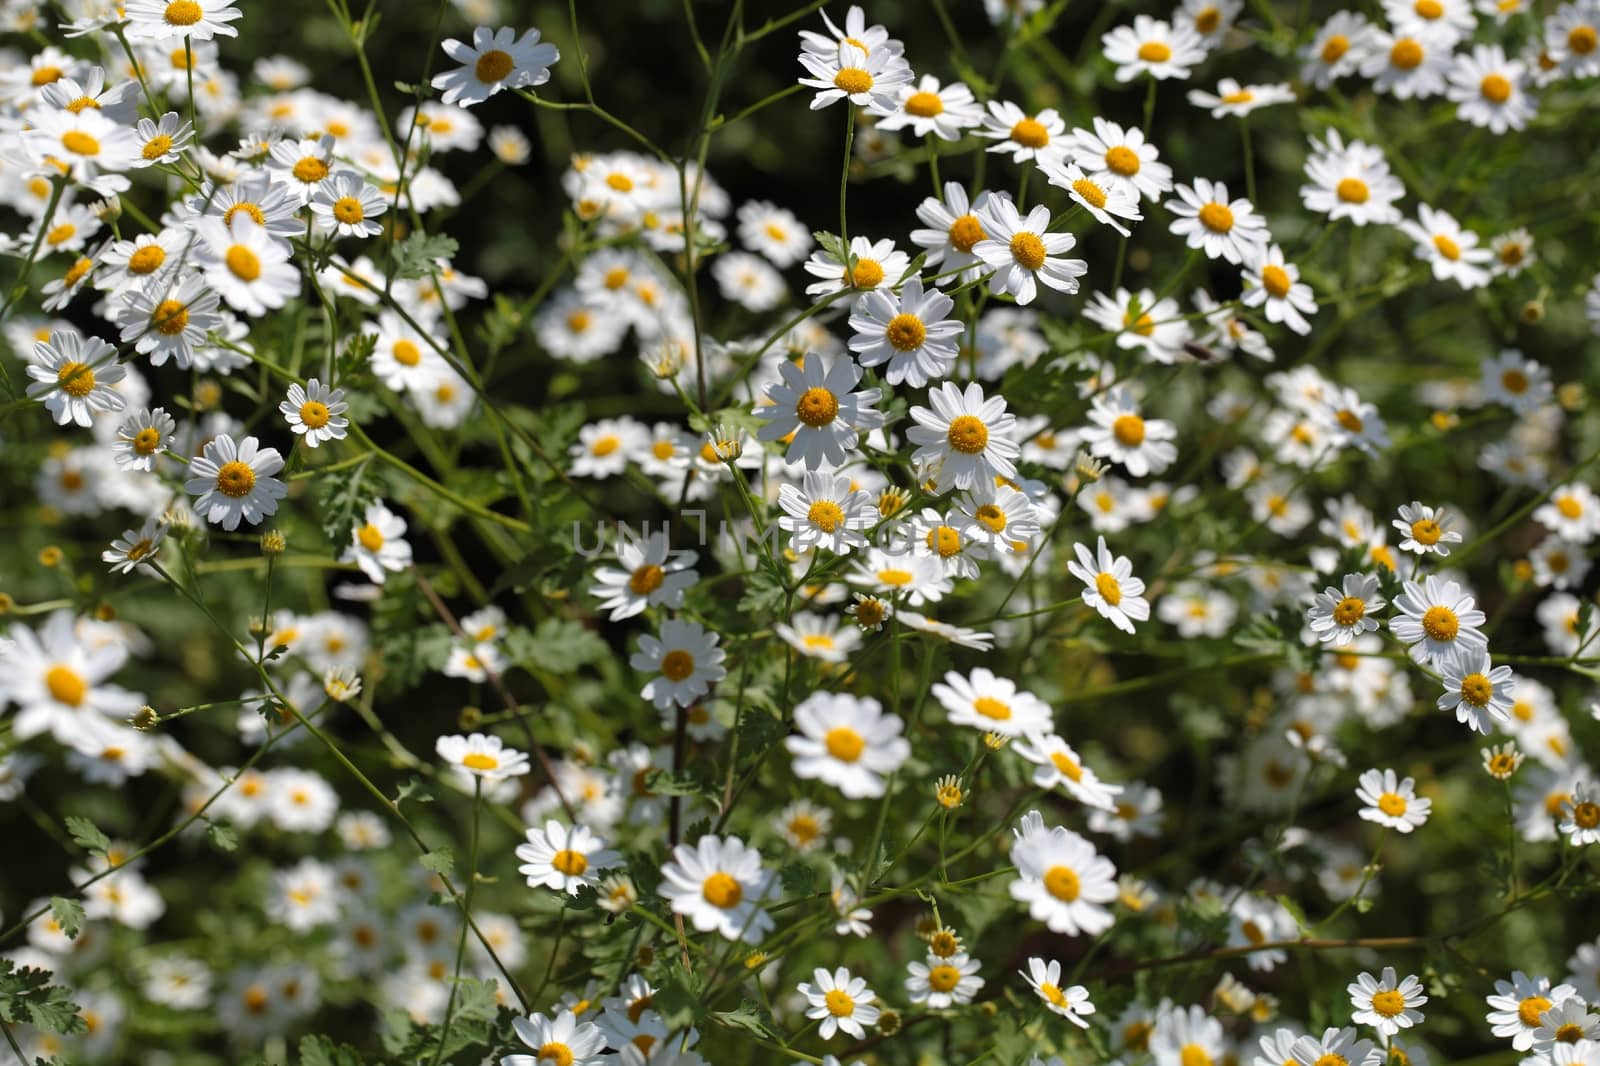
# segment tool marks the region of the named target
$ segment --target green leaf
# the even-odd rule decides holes
[[[647,773],[644,783],[646,789],[653,794],[667,796],[698,796],[715,797],[715,791],[700,781],[687,774],[675,775],[664,769],[656,769]]]
[[[340,548],[350,540],[352,531],[359,524],[357,519],[364,516],[366,507],[379,496],[378,487],[365,477],[370,459],[366,459],[347,470],[343,470],[319,478],[316,513],[321,516],[323,533],[332,546]]]
[[[780,882],[786,894],[792,896],[809,896],[816,890],[817,876],[815,870],[807,864],[796,861],[784,865],[779,872]]]
[[[453,851],[448,848],[438,848],[419,857],[419,862],[427,869],[437,874],[446,875],[453,869],[454,862]]]
[[[759,1004],[746,997],[735,1010],[714,1012],[712,1016],[715,1020],[726,1026],[744,1030],[769,1039],[776,1039],[771,1018]]]
[[[434,797],[425,782],[421,778],[413,777],[401,783],[398,788],[395,800],[396,805],[410,798],[418,803],[430,803],[434,801]]]
[[[26,1022],[44,1030],[63,1035],[71,1035],[87,1031],[87,1024],[66,988],[50,984],[51,974],[47,971],[29,967],[15,969],[12,960],[0,958],[0,1019],[8,1023]]]
[[[220,823],[213,823],[208,826],[207,834],[213,845],[219,850],[226,853],[234,852],[238,848],[239,838],[237,832],[233,827]]]
[[[364,1066],[364,1061],[355,1049],[347,1045],[336,1045],[327,1036],[304,1036],[299,1045],[301,1066]]]
[[[90,853],[105,854],[109,849],[110,843],[109,838],[88,819],[76,816],[65,817],[64,823],[73,841]]]
[[[485,1021],[494,1019],[498,1012],[496,985],[494,981],[463,977],[458,982],[456,1017],[464,1021]]]
[[[85,918],[83,907],[78,901],[64,897],[56,896],[51,898],[50,905],[52,914],[66,936],[70,939],[74,939],[80,931]]]
[[[841,237],[828,231],[814,231],[813,236],[820,248],[832,258],[841,263],[845,263],[847,256],[846,247]]]
[[[505,642],[507,657],[513,662],[525,668],[559,675],[573,673],[581,666],[605,658],[609,653],[609,647],[600,636],[577,621],[547,617],[534,631],[514,630],[507,634]]]
[[[412,234],[394,248],[394,278],[399,279],[413,280],[425,277],[438,268],[437,260],[449,260],[456,255],[459,246],[454,239],[442,234],[426,234],[419,232]]]

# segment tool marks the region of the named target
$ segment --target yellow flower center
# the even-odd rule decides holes
[[[900,351],[914,351],[922,345],[926,335],[926,328],[918,316],[908,313],[900,313],[890,321],[885,331],[886,337],[892,347]]]
[[[647,563],[634,570],[628,579],[628,586],[631,592],[640,596],[646,596],[660,588],[664,581],[664,569],[657,565]]]
[[[945,110],[941,99],[936,93],[923,91],[919,91],[908,97],[904,105],[904,109],[908,114],[918,117],[933,117],[940,114]]]
[[[1425,518],[1412,523],[1410,530],[1412,538],[1422,545],[1427,546],[1432,546],[1438,543],[1442,534],[1442,529],[1436,520]]]
[[[1264,266],[1261,273],[1262,285],[1272,297],[1282,299],[1288,295],[1292,286],[1291,280],[1286,270],[1278,265],[1269,263]]]
[[[169,25],[178,26],[191,26],[200,21],[203,16],[201,6],[193,0],[174,0],[166,6],[164,13],[165,20]]]
[[[1582,829],[1593,829],[1600,825],[1600,806],[1593,802],[1586,802],[1575,805],[1573,815],[1574,822]]]
[[[671,681],[676,682],[684,680],[692,674],[695,668],[695,660],[689,652],[679,649],[668,652],[662,659],[660,668],[662,675]]]
[[[1026,117],[1015,123],[1010,132],[1010,140],[1026,148],[1037,149],[1046,146],[1050,140],[1049,132],[1043,124],[1030,117]]]
[[[912,583],[914,576],[911,572],[898,569],[884,569],[877,572],[876,576],[880,583],[895,587],[902,587]]]
[[[548,1061],[555,1066],[571,1066],[575,1060],[574,1054],[566,1044],[555,1042],[550,1042],[541,1046],[537,1056],[537,1061],[542,1064]]]
[[[1410,38],[1402,38],[1394,43],[1390,52],[1390,62],[1394,67],[1404,70],[1412,70],[1419,66],[1423,60],[1424,56],[1423,50],[1419,42]]]
[[[834,501],[820,500],[811,505],[808,511],[807,518],[809,523],[826,533],[834,533],[844,521],[845,517],[841,508]]]
[[[1314,1066],[1349,1066],[1348,1060],[1344,1057],[1333,1053],[1329,1053],[1321,1056],[1316,1060]]]
[[[830,756],[842,762],[853,763],[860,758],[865,748],[865,741],[861,734],[848,727],[841,726],[830,729],[825,736],[825,746]]]
[[[499,49],[491,49],[482,53],[474,64],[474,75],[481,83],[492,84],[501,81],[511,73],[515,65],[511,55]]]
[[[96,380],[92,368],[86,363],[72,361],[63,365],[58,372],[58,386],[69,395],[79,399],[89,395],[95,387]]]
[[[480,752],[470,752],[462,758],[462,765],[467,768],[477,770],[493,770],[499,768],[499,761],[494,756]]]
[[[1357,597],[1345,597],[1333,608],[1332,616],[1337,624],[1348,627],[1355,624],[1364,616],[1365,604],[1363,600]]]
[[[149,244],[139,248],[130,255],[128,262],[128,269],[130,273],[141,275],[151,274],[162,266],[166,257],[165,251],[159,244]]]
[[[1461,251],[1458,243],[1447,235],[1437,234],[1432,237],[1433,244],[1441,256],[1454,262],[1460,258]]]
[[[154,427],[147,426],[139,431],[132,439],[132,448],[139,456],[150,456],[159,448],[162,438],[160,431]]]
[[[365,217],[363,205],[358,198],[350,196],[344,196],[335,201],[331,209],[333,217],[342,224],[354,224],[363,221]]]
[[[1254,99],[1254,94],[1248,90],[1240,90],[1235,92],[1223,95],[1220,99],[1223,104],[1235,105],[1249,102]]]
[[[1594,26],[1586,25],[1579,25],[1569,31],[1567,42],[1568,47],[1574,54],[1587,55],[1595,50],[1600,43],[1600,36]]]
[[[228,248],[224,258],[226,267],[234,276],[247,283],[258,279],[261,272],[261,261],[252,249],[244,245],[234,244]]]
[[[1542,1014],[1550,1009],[1552,1005],[1549,999],[1542,996],[1533,996],[1521,1000],[1518,1007],[1518,1018],[1526,1027],[1535,1028],[1539,1026]]]
[[[223,464],[216,475],[216,490],[228,497],[236,499],[247,496],[253,489],[256,483],[256,475],[251,466],[236,460]]]
[[[860,289],[872,289],[881,284],[884,278],[884,271],[880,263],[871,258],[858,258],[853,268],[846,267],[843,277],[849,286]]]
[[[1464,676],[1460,688],[1460,694],[1465,701],[1475,706],[1480,707],[1487,705],[1493,696],[1493,685],[1485,675],[1478,673],[1474,673]]]
[[[1117,442],[1125,448],[1136,448],[1142,444],[1146,435],[1145,421],[1137,414],[1122,414],[1115,419],[1112,426],[1112,433]]]
[[[1422,617],[1421,624],[1426,635],[1434,641],[1447,642],[1455,640],[1459,630],[1459,620],[1452,610],[1443,606],[1436,605],[1428,609]]]
[[[1141,164],[1138,154],[1127,146],[1117,145],[1107,149],[1104,157],[1107,168],[1112,172],[1124,177],[1129,177],[1139,172]]]
[[[150,315],[150,325],[154,325],[156,332],[166,336],[177,336],[189,326],[189,308],[175,299],[164,299]]]
[[[1405,1008],[1404,998],[1397,990],[1381,990],[1373,994],[1371,998],[1371,1005],[1374,1011],[1385,1018],[1392,1018],[1402,1013]]]
[[[1075,871],[1065,866],[1055,866],[1047,870],[1043,878],[1044,886],[1051,896],[1065,902],[1074,902],[1079,896],[1081,887],[1079,878]]]
[[[976,454],[983,451],[987,446],[989,434],[986,426],[980,419],[972,415],[960,415],[951,422],[947,434],[948,443],[952,449],[963,454]]]
[[[554,869],[567,876],[581,876],[588,867],[588,860],[582,853],[568,849],[564,849],[557,852],[552,858],[551,863]]]
[[[1198,217],[1202,224],[1212,231],[1218,233],[1225,233],[1230,232],[1234,224],[1234,214],[1228,206],[1217,202],[1210,202],[1201,207],[1198,213]]]
[[[622,192],[631,192],[634,186],[632,179],[628,175],[618,172],[614,172],[606,176],[606,184],[615,191]]]
[[[1008,524],[1007,516],[1004,510],[995,504],[985,504],[977,508],[974,515],[977,521],[996,534],[1003,532]]]
[[[810,387],[803,393],[796,405],[796,417],[802,424],[815,428],[830,424],[837,417],[839,404],[836,396],[826,388],[818,387]]]
[[[1104,207],[1107,201],[1107,194],[1100,186],[1086,178],[1081,178],[1073,181],[1072,188],[1082,200],[1092,207],[1098,209]]]
[[[1490,102],[1498,104],[1506,102],[1511,96],[1513,87],[1509,79],[1497,73],[1491,73],[1483,78],[1480,84],[1481,95]]]
[[[986,696],[976,698],[973,704],[974,711],[984,717],[998,721],[1007,721],[1013,716],[1010,706],[1001,700]]]
[[[30,83],[35,87],[39,87],[53,83],[65,75],[61,68],[52,66],[41,66],[33,70]]]
[[[1208,5],[1196,14],[1194,18],[1194,28],[1203,35],[1208,35],[1216,31],[1221,24],[1222,16],[1221,12],[1213,5]]]
[[[90,135],[78,130],[70,130],[61,135],[61,143],[66,150],[75,154],[85,156],[93,156],[98,154],[100,150],[100,145],[97,139]]]
[[[1051,754],[1050,758],[1053,765],[1060,774],[1074,782],[1081,781],[1083,771],[1081,766],[1076,760],[1061,752],[1056,752]]]
[[[959,252],[970,253],[975,244],[987,237],[976,215],[966,214],[956,219],[950,228],[948,234],[951,245]]]
[[[956,988],[961,978],[961,971],[954,966],[946,965],[939,965],[930,969],[927,980],[931,990],[946,994]]]
[[[364,549],[375,553],[382,549],[385,543],[385,538],[379,529],[371,523],[367,523],[362,526],[357,535],[358,541]]]
[[[850,95],[865,93],[870,91],[874,84],[874,78],[868,71],[858,68],[843,68],[835,75],[834,82],[835,87]]]
[[[1429,20],[1434,20],[1442,17],[1444,13],[1444,6],[1437,0],[1415,0],[1413,11],[1422,18]]]
[[[1017,264],[1030,271],[1038,271],[1046,259],[1045,245],[1038,235],[1026,232],[1019,232],[1013,236],[1009,244],[1010,251]]]
[[[710,904],[721,909],[728,909],[736,906],[742,901],[742,887],[737,880],[725,872],[716,871],[704,880],[702,887],[702,896]]]
[[[1169,60],[1173,54],[1171,48],[1163,42],[1157,41],[1148,41],[1141,44],[1137,53],[1139,59],[1149,63],[1163,63]]]
[[[597,439],[590,448],[591,454],[597,457],[606,457],[616,452],[621,446],[621,439],[615,435],[608,434]]]
[[[328,175],[329,169],[324,161],[314,156],[307,156],[296,162],[291,170],[295,179],[306,184],[313,184],[325,179]]]
[[[330,412],[326,405],[319,401],[313,400],[308,400],[300,406],[298,413],[302,423],[311,429],[319,429],[325,427],[330,419]]]
[[[55,664],[46,672],[45,683],[52,698],[58,702],[75,708],[81,705],[87,696],[89,687],[87,682],[78,672],[63,664]]]
[[[947,525],[941,525],[929,531],[926,539],[929,549],[934,551],[943,558],[948,558],[959,553],[961,549],[961,538],[959,532]]]
[[[1096,591],[1102,599],[1110,606],[1118,606],[1123,594],[1119,583],[1112,573],[1102,571],[1096,575],[1095,582]]]
[[[855,1004],[849,994],[839,989],[832,989],[824,994],[824,1004],[829,1014],[835,1017],[847,1017],[853,1014]]]
[[[1392,817],[1399,817],[1405,813],[1408,805],[1405,798],[1396,793],[1390,792],[1385,792],[1378,797],[1377,806],[1383,813]]]
[[[171,150],[173,143],[172,138],[165,134],[157,134],[145,143],[141,153],[144,159],[151,161],[158,159]]]

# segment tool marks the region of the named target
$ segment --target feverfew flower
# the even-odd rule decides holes
[[[572,1010],[563,1010],[552,1019],[542,1014],[513,1018],[512,1026],[519,1039],[528,1047],[535,1050],[535,1055],[511,1055],[500,1058],[500,1066],[543,1066],[547,1063],[559,1063],[563,1066],[589,1066],[600,1061],[599,1054],[605,1047],[605,1037],[599,1026],[590,1021],[579,1021]]]
[[[1013,681],[996,675],[985,667],[976,667],[965,677],[955,670],[947,672],[942,683],[935,683],[930,690],[947,712],[949,723],[955,726],[967,726],[1009,737],[1030,733],[1047,733],[1052,727],[1052,716],[1048,705],[1031,692],[1020,690]]]
[[[432,87],[442,90],[442,103],[468,107],[482,102],[503,89],[532,88],[542,85],[550,79],[549,67],[559,60],[559,51],[554,45],[540,42],[540,31],[531,28],[518,37],[511,27],[503,27],[495,31],[482,26],[475,28],[471,45],[452,39],[442,41],[442,48],[450,58],[462,64],[460,68],[435,75],[431,82]]]
[[[1420,583],[1405,580],[1402,593],[1393,603],[1400,614],[1389,619],[1389,627],[1396,637],[1409,646],[1412,659],[1422,665],[1442,663],[1460,652],[1484,651],[1487,647],[1487,639],[1480,630],[1486,619],[1485,613],[1475,608],[1475,600],[1456,582],[1429,575]]]
[[[1060,985],[1062,969],[1059,961],[1032,957],[1027,960],[1028,970],[1019,972],[1051,1012],[1063,1017],[1081,1029],[1087,1029],[1089,1024],[1085,1016],[1095,1013],[1095,1007],[1089,1000],[1087,989],[1080,984],[1064,988]]]
[[[1143,418],[1139,404],[1128,389],[1117,387],[1097,396],[1089,413],[1091,425],[1081,431],[1082,442],[1089,446],[1091,454],[1121,465],[1134,477],[1163,473],[1177,457],[1177,447],[1171,443],[1177,432],[1174,424],[1164,420]]]
[[[450,767],[472,778],[479,778],[489,783],[527,774],[530,770],[527,754],[504,746],[502,739],[492,734],[473,733],[469,736],[451,735],[438,737],[435,746],[436,752]]]
[[[727,654],[719,647],[720,637],[694,622],[681,619],[668,619],[662,623],[659,637],[646,634],[639,636],[638,649],[629,660],[633,669],[656,675],[641,689],[641,696],[651,700],[658,709],[664,710],[674,705],[688,707],[706,694],[711,684],[727,676],[722,663]]]
[[[1102,535],[1098,540],[1096,553],[1092,554],[1081,542],[1074,545],[1077,561],[1068,563],[1069,572],[1087,585],[1082,597],[1085,605],[1091,607],[1123,631],[1131,634],[1135,631],[1134,622],[1149,619],[1149,602],[1143,597],[1145,583],[1131,574],[1131,563],[1127,557],[1112,556]]]
[[[969,383],[965,390],[948,381],[927,392],[932,407],[912,406],[909,413],[916,425],[907,430],[907,439],[918,447],[912,458],[914,463],[927,464],[937,472],[939,486],[970,490],[978,481],[1001,477],[1014,480],[1017,474],[1014,463],[1021,449],[1012,438],[1016,420],[1008,411],[1004,397],[997,395],[986,399],[979,383]]]
[[[774,919],[760,908],[774,887],[775,875],[762,869],[760,853],[736,837],[702,836],[694,846],[678,844],[662,870],[661,895],[668,900],[673,911],[684,916],[699,932],[715,931],[728,940],[759,944],[766,932],[774,927]]]
[[[876,997],[863,978],[853,976],[848,968],[840,967],[831,973],[822,968],[815,969],[813,975],[814,983],[802,982],[798,987],[798,992],[808,1000],[807,1018],[820,1019],[819,1036],[824,1040],[833,1038],[840,1031],[858,1040],[865,1037],[865,1026],[875,1025],[880,1015],[880,1009],[873,1005]]]
[[[980,968],[979,962],[962,952],[946,957],[930,954],[925,961],[912,961],[908,963],[909,976],[904,980],[908,997],[913,1004],[936,1010],[969,1003],[986,983],[983,978],[976,976]]]
[[[1438,698],[1437,705],[1440,710],[1455,710],[1458,721],[1468,725],[1478,733],[1488,734],[1494,726],[1503,727],[1509,722],[1509,714],[1516,685],[1510,666],[1492,668],[1487,650],[1462,653],[1446,660],[1439,666],[1445,692]]]
[[[1244,290],[1242,301],[1245,306],[1261,308],[1269,322],[1285,324],[1297,334],[1308,335],[1312,328],[1305,316],[1317,314],[1317,306],[1310,286],[1301,281],[1298,267],[1285,261],[1281,247],[1272,243],[1265,254],[1247,266],[1242,275]]]
[[[848,345],[864,368],[889,364],[884,376],[891,385],[907,384],[920,389],[932,379],[948,374],[955,363],[963,324],[949,316],[955,302],[935,287],[925,291],[920,277],[908,279],[898,295],[889,290],[875,290],[864,294],[857,302],[848,322],[854,334]]]
[[[1011,198],[992,197],[976,213],[986,237],[972,248],[973,253],[994,271],[990,279],[990,292],[1012,296],[1020,306],[1036,299],[1038,282],[1069,295],[1078,291],[1078,281],[1088,270],[1085,260],[1062,258],[1076,246],[1076,238],[1065,232],[1049,232],[1051,213],[1047,205],[1037,204],[1024,220]]]
[[[379,585],[384,583],[388,572],[401,572],[412,564],[412,548],[403,538],[407,528],[406,521],[389,510],[382,500],[375,500],[367,505],[362,521],[351,528],[350,543],[340,557],[340,562],[355,562],[370,580]]]
[[[1399,517],[1391,522],[1392,526],[1403,534],[1403,539],[1399,545],[1400,549],[1422,555],[1434,553],[1442,557],[1448,556],[1450,551],[1447,545],[1462,542],[1462,536],[1459,531],[1447,528],[1447,518],[1443,508],[1437,509],[1413,500],[1409,505],[1402,505],[1398,511]]]
[[[1478,234],[1464,228],[1450,215],[1421,203],[1418,208],[1419,221],[1403,220],[1398,227],[1417,244],[1413,254],[1417,259],[1429,262],[1435,280],[1454,280],[1463,288],[1469,289],[1487,285],[1493,275],[1486,265],[1493,260],[1493,254],[1488,248],[1480,247]]]
[[[1215,94],[1199,90],[1190,90],[1188,100],[1194,106],[1209,109],[1212,118],[1219,119],[1229,116],[1243,117],[1260,108],[1276,104],[1291,103],[1296,99],[1294,91],[1287,83],[1242,85],[1234,79],[1224,78],[1218,82],[1218,89]]]
[[[694,551],[672,551],[667,533],[661,530],[641,539],[625,529],[619,529],[615,558],[621,569],[603,565],[595,571],[596,584],[589,589],[590,594],[600,600],[599,609],[609,611],[611,620],[616,621],[635,616],[652,606],[673,609],[681,608],[686,591],[698,581],[699,574],[693,568],[698,556]]]
[[[1009,853],[1018,875],[1008,887],[1013,898],[1028,904],[1031,917],[1044,922],[1051,931],[1072,936],[1081,934],[1095,936],[1109,928],[1115,920],[1106,905],[1117,899],[1116,872],[1111,861],[1097,854],[1092,844],[1078,834],[1059,826],[1019,840]]]
[[[95,415],[102,412],[123,410],[126,400],[113,386],[124,379],[127,370],[116,362],[116,348],[99,338],[83,336],[74,330],[62,329],[51,333],[49,340],[36,342],[26,371],[33,382],[26,389],[29,398],[40,399],[58,425],[74,424],[86,428],[92,426]]]
[[[1064,739],[1052,733],[1030,732],[1023,740],[1013,745],[1013,751],[1037,767],[1033,775],[1034,786],[1043,789],[1061,787],[1081,803],[1093,808],[1109,811],[1117,809],[1116,796],[1123,791],[1121,786],[1103,784],[1092,770],[1082,764],[1080,756]]]
[[[1180,183],[1174,188],[1178,198],[1167,201],[1166,208],[1176,217],[1169,227],[1172,233],[1185,237],[1190,248],[1203,250],[1208,258],[1221,258],[1236,265],[1259,260],[1266,252],[1270,236],[1265,222],[1246,198],[1230,199],[1226,184],[1197,177],[1192,186]]]
[[[1486,1017],[1496,1037],[1511,1038],[1513,1050],[1525,1052],[1533,1048],[1537,1031],[1546,1012],[1576,996],[1576,989],[1570,984],[1551,985],[1549,977],[1532,978],[1520,971],[1514,971],[1511,981],[1495,980],[1495,994],[1485,998],[1490,1009]]]
[[[1385,606],[1386,601],[1378,594],[1379,578],[1370,574],[1345,574],[1341,588],[1327,587],[1315,597],[1307,616],[1307,624],[1320,641],[1340,646],[1351,644],[1358,636],[1379,629],[1379,621],[1371,615]]]
[[[1065,124],[1055,109],[1046,109],[1032,116],[1013,102],[990,100],[979,135],[1001,142],[990,147],[987,151],[1011,154],[1013,162],[1019,164],[1032,160],[1041,164],[1060,155],[1060,139],[1065,132]]]
[[[307,447],[315,448],[327,440],[342,440],[346,438],[349,423],[345,413],[350,409],[343,389],[329,389],[313,376],[304,387],[297,383],[291,384],[279,409],[294,432],[302,438]]]
[[[1157,80],[1172,78],[1187,79],[1192,67],[1205,59],[1206,49],[1199,35],[1189,24],[1181,23],[1175,26],[1145,15],[1136,15],[1133,26],[1118,26],[1102,36],[1103,51],[1109,61],[1117,65],[1116,81],[1128,82],[1144,73]]]
[[[1374,768],[1366,771],[1360,777],[1356,795],[1365,804],[1359,812],[1361,818],[1404,833],[1409,833],[1426,822],[1431,808],[1431,800],[1417,797],[1414,792],[1414,778],[1408,777],[1400,780],[1392,769],[1379,770]]]
[[[387,210],[387,202],[377,188],[369,183],[358,173],[346,169],[319,183],[309,205],[321,229],[340,237],[369,237],[381,234],[383,226],[378,220]]]
[[[797,58],[810,76],[799,78],[799,84],[819,90],[810,103],[811,110],[818,110],[845,99],[853,107],[872,106],[881,110],[894,109],[900,90],[911,83],[913,71],[901,55],[886,48],[877,48],[868,53],[860,43],[841,42],[834,54],[821,54],[806,50]]]
[[[824,370],[824,358],[814,353],[805,359],[803,368],[787,360],[779,365],[780,379],[769,387],[764,404],[755,408],[755,414],[767,421],[756,434],[761,441],[789,440],[786,458],[789,463],[804,462],[808,470],[842,467],[849,451],[857,449],[860,435],[881,425],[884,416],[872,407],[881,398],[881,390],[872,388],[854,391],[862,376],[862,370],[851,358],[836,359],[832,368]]]
[[[195,41],[208,41],[217,36],[238,37],[238,29],[228,24],[244,16],[235,6],[234,0],[127,0],[122,8],[127,18],[126,34],[129,38],[162,41],[187,37]]]
[[[872,494],[852,487],[852,479],[847,475],[823,471],[807,471],[800,487],[785,483],[779,487],[779,505],[784,513],[778,520],[779,527],[790,534],[789,547],[800,555],[819,547],[839,555],[848,554],[853,547],[866,547],[869,542],[865,533],[880,517]]]
[[[1403,1028],[1409,1028],[1424,1020],[1424,1015],[1418,1008],[1428,1002],[1420,979],[1413,974],[1400,981],[1393,967],[1384,967],[1380,980],[1363,971],[1354,982],[1347,986],[1353,1008],[1352,1020],[1359,1024],[1372,1025],[1386,1042]]]
[[[198,497],[193,506],[196,513],[229,531],[236,529],[242,518],[254,525],[277,511],[278,501],[287,494],[286,484],[272,476],[282,469],[284,462],[277,449],[260,447],[258,439],[251,435],[236,443],[230,435],[222,434],[207,442],[202,453],[191,459],[184,490]]]
[[[1588,782],[1580,782],[1574,787],[1571,799],[1563,804],[1558,829],[1574,847],[1600,843],[1600,795],[1593,784]],[[1594,1033],[1587,1033],[1588,1038],[1594,1039]]]
[[[524,862],[518,869],[525,876],[530,887],[543,887],[575,896],[583,885],[594,887],[599,883],[598,872],[623,865],[620,854],[605,847],[605,840],[583,825],[568,827],[552,818],[541,828],[533,827],[526,830],[526,842],[515,848],[515,856]]]
[[[962,82],[953,82],[942,87],[938,78],[930,74],[923,74],[916,85],[905,85],[899,89],[897,108],[886,109],[875,103],[871,109],[881,116],[875,126],[880,130],[893,131],[909,127],[917,137],[936,136],[947,141],[958,141],[965,131],[983,123],[983,112],[970,89]]]
[[[910,755],[909,743],[901,734],[903,723],[897,715],[885,714],[877,700],[817,691],[800,703],[793,713],[799,735],[787,737],[784,744],[794,758],[793,767],[797,778],[820,780],[835,787],[848,798],[877,798],[885,793],[885,776],[894,773]]]
[[[1496,135],[1524,128],[1537,112],[1537,101],[1525,91],[1527,67],[1520,61],[1508,60],[1500,45],[1474,45],[1471,52],[1456,56],[1448,71],[1447,97],[1458,104],[1457,117],[1475,126],[1486,127]]]
[[[102,561],[108,564],[112,572],[126,574],[142,564],[152,560],[158,552],[168,526],[158,518],[147,518],[139,530],[125,530],[120,538],[113,540],[109,548],[102,553]]]
[[[290,262],[290,246],[284,241],[276,239],[247,213],[241,211],[227,224],[215,217],[204,217],[193,223],[200,240],[194,256],[207,284],[234,309],[246,315],[259,316],[299,295],[301,283],[299,270]]]

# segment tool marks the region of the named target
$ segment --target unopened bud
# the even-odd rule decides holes
[[[159,722],[159,715],[154,708],[148,705],[143,705],[131,717],[130,724],[135,728],[144,732],[154,728]]]
[[[469,705],[462,708],[458,717],[459,728],[470,731],[476,729],[481,723],[483,716],[481,709],[475,706]]]
[[[276,529],[272,529],[262,534],[260,538],[260,550],[264,556],[276,556],[286,552],[286,537],[282,532]]]

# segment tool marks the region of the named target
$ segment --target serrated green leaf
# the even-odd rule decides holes
[[[447,874],[453,869],[454,859],[452,850],[448,848],[438,848],[419,857],[419,862],[427,869],[437,874],[443,875]]]
[[[239,839],[237,831],[231,826],[221,823],[213,823],[208,826],[207,834],[212,844],[221,851],[228,853],[234,852],[238,846]]]
[[[68,939],[74,939],[81,930],[85,917],[83,907],[78,901],[60,896],[55,896],[50,899],[51,913]]]
[[[609,648],[600,636],[577,621],[548,617],[532,631],[514,629],[507,634],[504,643],[507,656],[510,661],[531,670],[555,674],[566,674],[574,672],[583,665],[600,660],[609,654]]]
[[[453,238],[442,234],[426,234],[420,232],[411,234],[394,248],[394,275],[396,279],[414,280],[426,277],[437,268],[439,260],[449,260],[457,254],[458,244]]]
[[[751,999],[745,998],[735,1010],[716,1012],[711,1016],[718,1022],[729,1027],[745,1030],[770,1039],[776,1038],[770,1017],[761,1006]]]
[[[91,853],[105,854],[109,849],[110,843],[109,838],[88,819],[76,816],[69,816],[64,819],[64,823],[73,841]]]

